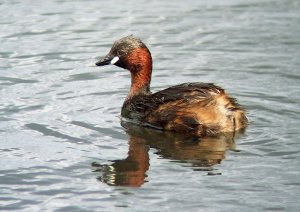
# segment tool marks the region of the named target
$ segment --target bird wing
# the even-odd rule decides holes
[[[188,107],[197,104],[198,107],[204,107],[208,104],[212,104],[213,97],[220,94],[225,93],[223,89],[210,83],[185,83],[178,85],[174,86],[149,95],[142,95],[136,96],[124,103],[122,110],[122,116],[126,118],[135,119],[141,121],[141,122],[153,120],[152,122],[165,122],[171,118],[172,114],[175,118],[176,114],[182,112]],[[155,116],[158,120],[154,121]]]

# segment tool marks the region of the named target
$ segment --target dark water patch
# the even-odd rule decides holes
[[[96,80],[100,78],[100,76],[94,73],[81,73],[83,74],[78,74],[70,75],[69,79],[64,80],[67,82],[76,81],[94,80]]]
[[[47,52],[36,54],[28,54],[18,55],[14,55],[9,58],[13,59],[17,59],[20,61],[24,60],[25,59],[33,59],[37,60],[34,62],[40,62],[45,60],[46,59],[48,61],[52,60],[56,60],[60,61],[62,60],[66,62],[78,61],[78,59],[75,59],[68,56],[69,55],[75,55],[80,54],[79,52],[75,51],[70,51],[68,52]],[[57,64],[57,61],[55,61],[54,64]]]
[[[266,69],[276,69],[279,67],[276,65],[272,65],[263,64],[259,65],[252,65],[247,67],[255,70],[259,70],[258,69],[262,71],[258,72],[260,71],[255,72],[255,74],[267,74],[265,73]]]
[[[297,151],[268,151],[270,152],[266,155],[270,156],[274,156],[278,157],[287,156],[296,155],[294,154],[299,155],[299,152]]]
[[[33,111],[42,109],[46,106],[44,105],[39,105],[27,106],[23,105],[19,106],[13,105],[8,105],[6,106],[2,109],[0,109],[0,114],[5,115],[15,114],[18,113],[26,111]]]
[[[38,80],[24,79],[16,78],[12,77],[8,77],[0,76],[0,85],[13,85],[25,83],[32,84],[30,83],[35,83],[39,82]]]
[[[65,92],[57,93],[57,95],[64,95],[69,94],[73,94],[73,92],[72,91],[69,91]]]
[[[15,190],[18,190],[20,185],[28,185],[49,186],[49,179],[45,178],[41,178],[39,177],[46,176],[52,176],[51,172],[47,171],[40,171],[38,167],[31,169],[11,170],[6,170],[5,175],[10,177],[1,182],[2,185],[12,185],[17,186],[11,189]],[[55,179],[51,178],[51,184],[54,184],[59,182],[63,182],[63,180],[61,179]],[[32,187],[27,187],[27,191],[31,191]]]
[[[5,122],[10,121],[15,119],[4,117],[0,117],[0,122]],[[3,131],[1,130],[0,130],[1,132]],[[1,111],[1,110],[0,109],[0,111]]]
[[[95,92],[87,94],[90,95],[95,96],[93,95],[98,96],[102,96],[106,95],[110,96],[111,95],[118,94],[118,92],[116,91],[104,91],[102,92]]]
[[[88,129],[93,130],[105,135],[109,135],[113,138],[118,139],[122,139],[124,138],[123,134],[121,134],[117,131],[109,128],[105,128],[97,126],[95,126],[91,124],[83,122],[77,121],[72,121],[71,124],[73,124],[77,126],[83,127]]]
[[[41,124],[33,123],[29,123],[31,124],[26,124],[24,125],[25,127],[43,134],[45,136],[49,136],[61,139],[71,141],[69,142],[73,142],[80,143],[85,142],[85,140],[83,139],[78,138],[70,136],[66,134],[64,134],[49,128],[49,126]]]
[[[38,204],[40,202],[36,200],[22,200],[15,198],[5,198],[7,199],[3,199],[4,202],[9,202],[7,203],[9,204],[5,204],[1,205],[1,210],[9,211],[13,211],[25,209],[27,205],[29,206]],[[15,202],[13,203],[9,203],[10,202]],[[0,198],[1,201],[2,199],[3,198]]]
[[[293,74],[289,73],[282,72],[281,74],[280,72],[280,76],[282,76],[282,77],[295,80],[296,79],[300,79],[300,74],[298,73]]]
[[[86,210],[84,207],[76,206],[64,206],[66,207],[62,207],[58,210],[61,211],[65,211],[80,212],[84,212],[84,211],[88,212],[90,210]],[[96,208],[99,210],[102,208],[104,208],[100,206]]]
[[[52,34],[57,33],[57,31],[49,30],[46,30],[42,31],[31,31],[20,33],[11,34],[4,37],[4,38],[8,38],[21,37],[32,36],[44,34]]]
[[[45,16],[54,16],[65,15],[72,14],[72,12],[63,11],[65,12],[59,11],[61,12],[56,11],[54,12],[40,13],[40,15]]]
[[[98,30],[96,29],[82,29],[78,30],[74,29],[76,30],[72,30],[72,33],[85,33],[94,32],[98,32]]]
[[[276,207],[267,207],[263,208],[263,210],[270,211],[283,211],[287,208],[285,207],[280,206]]]

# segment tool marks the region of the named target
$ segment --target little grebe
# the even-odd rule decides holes
[[[132,36],[128,36],[116,41],[108,54],[96,63],[97,66],[102,66],[112,64],[130,71],[131,75],[131,85],[130,90],[123,104],[121,113],[122,117],[135,121],[142,125],[154,127],[160,129],[192,134],[199,136],[212,135],[222,132],[233,132],[247,127],[247,120],[245,112],[237,102],[226,94],[223,89],[210,83],[186,83],[174,86],[152,94],[150,91],[150,86],[152,67],[152,58],[149,50],[141,40]]]

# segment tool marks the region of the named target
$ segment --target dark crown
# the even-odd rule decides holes
[[[110,54],[116,56],[120,57],[124,56],[130,52],[132,50],[138,48],[147,48],[143,42],[140,39],[136,38],[132,35],[130,35],[122,38],[114,42],[114,43],[110,51]]]

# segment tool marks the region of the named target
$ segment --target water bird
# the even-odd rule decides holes
[[[211,83],[195,82],[179,84],[154,93],[150,92],[150,87],[152,68],[152,57],[148,48],[140,39],[131,35],[122,38],[114,42],[108,54],[95,63],[96,66],[113,65],[129,70],[131,77],[131,84],[129,92],[123,104],[121,111],[121,116],[127,120],[145,126],[181,133],[185,133],[197,136],[208,136],[215,135],[219,133],[238,131],[245,128],[248,122],[244,109],[238,104],[236,100],[228,95],[222,88]]]

